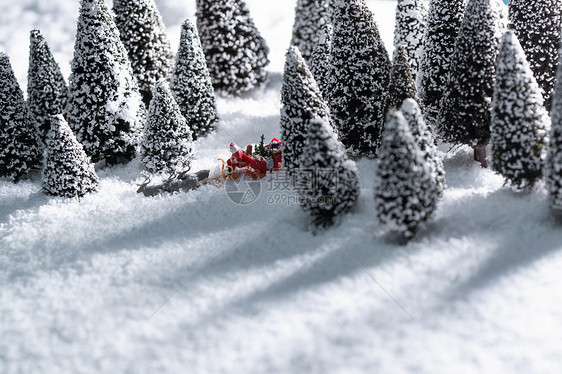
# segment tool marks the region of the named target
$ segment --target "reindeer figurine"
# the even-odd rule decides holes
[[[139,186],[137,193],[142,193],[146,196],[154,196],[162,192],[167,192],[172,193],[180,191],[186,192],[195,189],[199,186],[199,182],[209,178],[210,170],[201,170],[195,173],[189,173],[190,169],[189,167],[188,169],[180,173],[172,172],[168,178],[161,184],[150,186],[147,185],[151,182],[152,175],[144,171],[140,173],[147,178]]]

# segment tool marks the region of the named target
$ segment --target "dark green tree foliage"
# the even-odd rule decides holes
[[[423,51],[423,37],[427,20],[427,10],[422,0],[398,0],[396,10],[394,37],[394,47],[398,49],[401,45],[405,45],[406,53],[410,66],[412,75],[415,83],[419,68],[420,62]]]
[[[38,29],[30,31],[30,51],[28,72],[27,93],[27,103],[38,125],[40,139],[44,143],[46,139],[47,133],[50,128],[51,116],[63,113],[64,108],[66,104],[68,93],[69,92],[59,66],[52,55],[49,47],[43,36]]]
[[[196,28],[188,19],[182,25],[181,37],[174,70],[172,82],[170,87],[174,97],[180,108],[181,112],[186,119],[194,140],[214,130],[219,120],[216,105],[214,91],[204,55]]]
[[[178,105],[172,95],[166,81],[162,80],[156,84],[153,94],[153,98],[150,104],[146,121],[142,149],[143,162],[146,168],[151,172],[162,172],[171,173],[184,171],[190,167],[190,163],[193,157],[194,148],[192,141],[192,135],[187,123],[180,110]]]
[[[395,49],[393,56],[393,62],[390,81],[387,98],[386,110],[393,108],[398,109],[406,99],[410,98],[415,100],[419,106],[420,101],[416,87],[411,74],[407,57],[405,46],[403,45]]]
[[[0,51],[0,177],[17,181],[27,173],[40,167],[41,159],[41,151],[35,122],[24,100],[23,93],[20,88],[13,71],[8,56]]]
[[[439,191],[430,162],[425,159],[411,132],[407,122],[403,115],[397,111],[391,111],[387,117],[376,172],[375,197],[375,208],[380,222],[406,240],[411,239],[431,216],[435,209],[438,201]]]
[[[267,80],[267,73],[265,67],[269,64],[268,55],[269,49],[255,26],[248,9],[243,0],[197,0],[197,26],[206,58],[208,67],[216,92],[223,95],[237,95],[251,90],[264,84]]]
[[[283,165],[290,173],[301,166],[301,156],[304,149],[305,138],[308,131],[307,124],[314,118],[319,118],[331,125],[331,119],[328,106],[323,99],[317,84],[298,48],[290,47],[287,53],[281,95],[282,104],[280,129],[283,142]]]
[[[327,121],[317,117],[306,119],[308,129],[300,169],[297,175],[297,190],[300,197],[301,207],[313,217],[312,227],[313,231],[321,230],[334,224],[337,217],[347,212],[356,205],[360,192],[358,173],[355,162],[348,159],[344,147],[339,141],[333,129]]]
[[[465,144],[475,148],[486,146],[490,139],[491,101],[494,89],[495,67],[498,50],[497,30],[498,24],[498,15],[495,7],[491,5],[490,0],[471,0],[467,6],[461,28],[455,46],[450,73],[450,78],[445,90],[438,123],[438,132],[443,139],[449,142],[457,144]]]
[[[491,132],[491,139],[493,146],[492,164],[494,169],[504,176],[513,187],[520,189],[533,186],[542,176],[542,172],[546,151],[548,115],[543,105],[543,99],[538,85],[526,60],[524,52],[516,37],[512,31],[508,31],[503,36],[498,57],[495,89],[494,93]]]
[[[76,136],[94,162],[104,159],[110,164],[127,161],[134,157],[136,147],[140,142],[144,112],[144,106],[124,47],[119,38],[119,33],[111,15],[102,0],[82,0],[78,22],[74,56],[71,65],[71,75],[69,79],[69,96],[64,115]]]
[[[158,80],[168,77],[172,70],[173,58],[173,53],[169,43],[161,16],[154,0],[113,0],[113,10],[115,14],[115,22],[119,30],[121,39],[126,49],[145,105],[149,104],[153,87]]]
[[[330,91],[328,100],[333,118],[340,135],[340,139],[351,155],[374,155],[379,142],[384,116],[385,98],[389,80],[391,67],[389,56],[381,39],[374,19],[364,0],[335,0],[334,7],[334,33],[332,43],[331,59],[332,67],[330,77]]]
[[[424,120],[422,112],[417,102],[411,98],[405,100],[400,108],[400,111],[406,120],[413,137],[420,149],[424,158],[429,164],[431,168],[432,177],[437,182],[437,191],[438,197],[442,197],[446,185],[445,180],[445,173],[442,161],[437,148],[433,132]]]
[[[455,42],[460,28],[467,0],[432,0],[429,7],[426,30],[424,36],[424,46],[419,70],[417,83],[424,110],[425,120],[434,127],[437,121],[444,89],[446,84],[451,64],[451,58],[453,54]]]
[[[61,114],[49,117],[51,125],[47,135],[44,167],[42,171],[43,191],[49,195],[63,197],[82,197],[89,193],[97,191],[99,179],[94,169],[94,165],[91,163],[82,146],[77,140],[63,116]]]
[[[309,67],[320,89],[324,98],[327,99],[329,92],[329,78],[331,70],[331,47],[333,32],[333,28],[331,24],[326,24],[321,29],[318,43],[314,49],[310,58]]]
[[[319,36],[324,25],[331,24],[333,11],[331,4],[331,0],[297,0],[295,11],[295,17],[291,42],[291,45],[299,48],[303,57],[308,62],[319,40]]]
[[[556,77],[556,68],[558,64],[558,47],[560,43],[560,36],[562,29],[562,3],[558,0],[511,0],[509,4],[509,26],[516,34],[522,46],[535,77],[539,85],[542,89],[546,107],[550,110],[552,98]]]
[[[562,213],[562,64],[558,64],[557,73],[551,113],[551,122],[550,139],[548,147],[548,153],[545,176],[547,188],[550,194],[552,208],[559,213]],[[562,57],[562,45],[559,52]]]

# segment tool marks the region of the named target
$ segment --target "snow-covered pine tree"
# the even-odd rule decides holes
[[[424,46],[417,79],[417,85],[424,110],[424,116],[429,125],[434,127],[437,121],[444,89],[449,73],[455,43],[461,24],[467,0],[432,0],[429,7],[427,24],[424,35]]]
[[[365,155],[374,155],[380,140],[380,135],[384,120],[384,109],[391,67],[388,53],[380,37],[379,32],[372,13],[367,6],[364,0],[334,0],[333,34],[331,56],[332,67],[330,75],[330,87],[328,100],[334,122],[339,132],[341,141],[346,147],[349,153],[354,156]]]
[[[217,111],[214,91],[197,30],[191,21],[185,20],[182,25],[180,42],[170,88],[179,107],[191,130],[194,140],[214,130],[219,119]]]
[[[491,101],[494,89],[496,60],[498,52],[497,30],[498,26],[498,15],[490,0],[470,0],[466,8],[464,18],[456,41],[448,83],[445,89],[437,126],[438,133],[446,141],[456,144],[465,144],[475,148],[475,159],[481,162],[482,166],[486,168],[485,147],[490,139]]]
[[[558,64],[556,80],[552,103],[551,118],[551,126],[549,143],[548,148],[548,155],[545,170],[545,175],[546,185],[550,195],[551,205],[554,211],[562,215],[562,64]],[[562,62],[562,44],[559,53]]]
[[[297,0],[295,11],[295,17],[292,34],[291,45],[298,47],[308,64],[311,55],[319,40],[319,36],[324,25],[332,23],[332,11],[331,0]]]
[[[292,174],[294,169],[298,169],[301,164],[301,156],[305,147],[305,138],[309,130],[307,126],[311,118],[320,118],[332,127],[332,123],[328,107],[323,99],[317,84],[305,61],[297,47],[290,47],[287,51],[281,96],[282,101],[280,131],[284,143],[283,148],[283,166]]]
[[[142,160],[148,171],[156,173],[160,172],[171,173],[184,171],[189,168],[193,157],[194,149],[191,132],[185,119],[182,114],[178,105],[173,97],[166,81],[162,80],[155,85],[152,101],[149,106],[142,145]]]
[[[49,117],[50,127],[47,134],[45,152],[45,159],[42,172],[43,190],[46,194],[53,196],[66,197],[82,197],[89,193],[97,191],[99,179],[89,158],[86,154],[82,146],[77,140],[63,116],[60,114]]]
[[[8,56],[0,51],[0,177],[18,181],[27,173],[39,168],[42,160],[36,123],[24,100],[24,96],[15,76]]]
[[[415,83],[420,65],[421,56],[423,52],[423,39],[427,18],[427,10],[422,0],[398,0],[396,9],[396,13],[394,35],[394,47],[398,49],[401,45],[405,45],[406,53],[409,62],[412,75]]]
[[[297,191],[300,197],[301,207],[313,217],[311,228],[315,233],[334,224],[337,217],[347,212],[356,205],[360,192],[359,180],[357,167],[354,161],[348,159],[344,147],[339,141],[333,129],[328,122],[319,117],[305,119],[308,130],[300,170],[297,176]]]
[[[405,100],[400,108],[400,111],[406,120],[413,137],[424,156],[424,159],[429,162],[432,169],[432,175],[437,183],[437,189],[438,197],[442,197],[446,184],[444,167],[436,145],[434,135],[431,129],[424,120],[422,111],[417,101],[409,98]]]
[[[317,46],[313,50],[310,60],[309,67],[323,95],[324,99],[328,99],[329,83],[329,77],[331,70],[331,63],[330,59],[331,55],[331,47],[333,32],[333,28],[331,24],[325,24],[321,30]]]
[[[268,56],[269,49],[255,26],[244,0],[197,0],[197,26],[201,42],[207,61],[208,67],[216,92],[222,95],[238,95],[263,85],[267,80],[267,72],[265,68],[269,63]]]
[[[542,171],[546,152],[547,138],[548,115],[543,105],[543,100],[540,89],[526,60],[524,52],[514,33],[510,30],[505,33],[502,39],[497,62],[496,81],[492,106],[491,141],[493,146],[492,163],[493,168],[507,179],[514,188],[521,189],[532,187],[542,176]]]
[[[64,115],[76,136],[83,145],[86,152],[94,162],[104,159],[107,164],[125,162],[133,158],[142,135],[142,123],[145,111],[136,81],[133,76],[132,69],[125,49],[119,38],[119,33],[111,15],[103,0],[81,0],[74,55],[71,65],[71,74],[69,80],[69,96]]]
[[[407,122],[401,112],[395,110],[389,112],[385,124],[385,128],[379,154],[376,172],[375,195],[375,208],[380,222],[385,225],[392,231],[400,235],[402,239],[409,240],[415,235],[423,224],[428,221],[436,207],[439,195],[439,189],[431,162],[425,159],[411,132]]]
[[[415,100],[420,106],[420,101],[417,90],[410,71],[406,50],[404,44],[395,49],[393,56],[393,62],[387,98],[386,110],[393,108],[398,109],[406,99],[410,98]]]
[[[511,0],[509,4],[509,26],[516,34],[522,46],[535,77],[542,90],[546,108],[550,110],[556,75],[556,68],[558,64],[558,50],[562,28],[562,3],[558,0]]]
[[[121,40],[125,47],[145,105],[149,106],[153,87],[158,80],[168,78],[172,70],[173,58],[173,52],[165,32],[165,27],[156,4],[154,0],[113,0],[113,11],[115,15],[115,22],[120,33]]]
[[[59,66],[55,60],[45,39],[39,30],[32,30],[30,33],[30,49],[27,86],[27,104],[38,125],[39,135],[40,139],[44,143],[46,139],[47,133],[50,128],[51,116],[63,113],[64,108],[66,104],[68,93],[69,92]]]

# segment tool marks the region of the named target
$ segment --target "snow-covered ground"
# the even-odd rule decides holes
[[[304,230],[308,219],[296,205],[270,204],[272,194],[265,180],[258,201],[246,206],[233,205],[223,189],[207,186],[186,194],[146,198],[135,193],[141,167],[139,162],[102,171],[100,191],[79,202],[47,197],[41,194],[39,177],[16,185],[0,180],[0,373],[258,373],[556,373],[562,366],[560,343],[562,339],[562,228],[550,215],[543,185],[530,194],[517,194],[503,187],[503,180],[490,171],[481,169],[463,149],[445,158],[448,188],[431,225],[406,247],[389,244],[376,221],[373,200],[374,162],[360,160],[362,195],[356,209],[339,226],[317,237]],[[243,99],[219,99],[219,110],[224,122],[217,133],[199,142],[196,168],[215,167],[217,158],[228,156],[228,144],[255,142],[263,132],[267,139],[278,135],[279,95],[284,52],[290,39],[294,0],[247,0],[250,8],[271,49],[271,81],[266,89]],[[78,4],[75,0],[0,2],[0,47],[10,55],[19,81],[25,86],[29,29],[41,28],[68,76]],[[172,42],[177,45],[180,21],[194,15],[194,0],[159,0]],[[394,1],[370,1],[389,48],[392,38]]]

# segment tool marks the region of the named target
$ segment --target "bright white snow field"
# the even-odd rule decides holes
[[[309,219],[296,205],[268,204],[267,190],[250,206],[233,205],[223,189],[207,186],[186,194],[147,198],[136,193],[136,184],[142,180],[140,162],[101,171],[100,192],[78,201],[47,197],[40,192],[40,178],[15,184],[0,180],[0,373],[203,373],[263,374],[268,373],[556,373],[562,366],[562,226],[551,217],[543,185],[528,194],[512,193],[492,171],[481,169],[467,149],[446,154],[447,190],[432,223],[405,247],[387,243],[376,220],[373,199],[374,161],[359,161],[362,193],[358,207],[337,227],[318,237],[304,230]],[[231,140],[241,145],[278,135],[281,74],[290,37],[295,0],[248,0],[248,5],[271,50],[271,80],[267,88],[246,98],[218,100],[222,123],[217,133],[199,141],[195,169],[216,166],[218,157],[226,157]],[[78,6],[77,0],[3,0],[0,4],[0,48],[9,54],[23,89],[26,82],[29,29],[41,28],[64,72],[68,77]],[[159,0],[159,4],[175,49],[179,38],[179,26],[184,17],[194,18],[194,0]],[[377,18],[384,40],[391,49],[395,1],[368,1]]]

